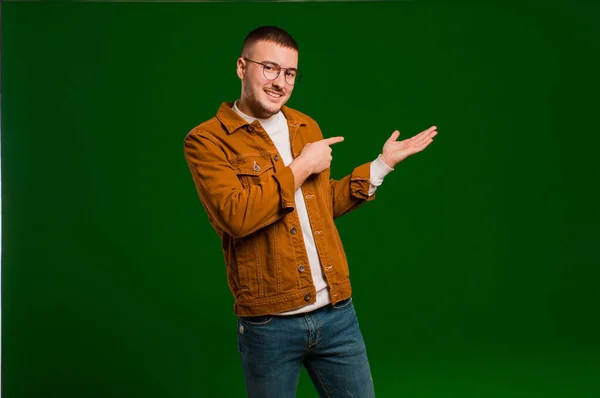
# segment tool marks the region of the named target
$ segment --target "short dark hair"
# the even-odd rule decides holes
[[[283,47],[289,48],[298,51],[298,45],[294,38],[287,32],[281,28],[274,26],[262,26],[252,30],[246,37],[242,49],[242,56],[244,56],[244,51],[257,42],[264,41],[275,43]]]

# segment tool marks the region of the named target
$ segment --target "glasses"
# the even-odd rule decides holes
[[[265,63],[252,60],[248,58],[242,58],[245,60],[263,66],[263,73],[266,79],[270,80],[274,80],[278,78],[282,70],[286,71],[285,72],[284,77],[287,84],[292,86],[296,84],[300,79],[302,75],[294,68],[283,68],[275,63],[267,62]]]

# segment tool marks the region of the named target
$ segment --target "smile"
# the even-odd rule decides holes
[[[282,95],[283,94],[277,93],[270,91],[265,90],[265,91],[270,97],[275,98],[280,98]]]

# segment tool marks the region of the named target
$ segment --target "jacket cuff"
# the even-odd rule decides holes
[[[375,194],[369,195],[369,189],[371,185],[370,178],[371,166],[371,162],[359,166],[354,169],[351,175],[351,183],[350,185],[351,195],[358,198],[368,200],[372,200],[375,198]]]
[[[295,208],[294,192],[295,184],[295,178],[293,173],[290,167],[285,167],[273,175],[279,186],[280,199],[281,209],[286,213],[292,212]]]

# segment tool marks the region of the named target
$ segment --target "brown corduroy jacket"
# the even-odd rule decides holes
[[[233,103],[223,101],[215,117],[202,123],[186,134],[184,141],[184,155],[189,166],[196,189],[209,221],[221,239],[229,288],[235,300],[234,313],[240,316],[259,316],[293,310],[315,301],[315,292],[298,214],[295,210],[294,192],[295,186],[294,176],[289,166],[285,166],[275,146],[258,121],[249,124],[232,109]],[[348,298],[351,294],[348,263],[334,219],[355,209],[367,201],[375,199],[375,194],[368,196],[370,184],[370,162],[356,167],[351,174],[339,180],[330,179],[330,169],[311,175],[301,186],[319,256],[330,291],[330,297],[333,304]],[[318,125],[313,119],[298,111],[285,106],[281,109],[288,122],[293,157],[297,158],[305,145],[324,138]]]

